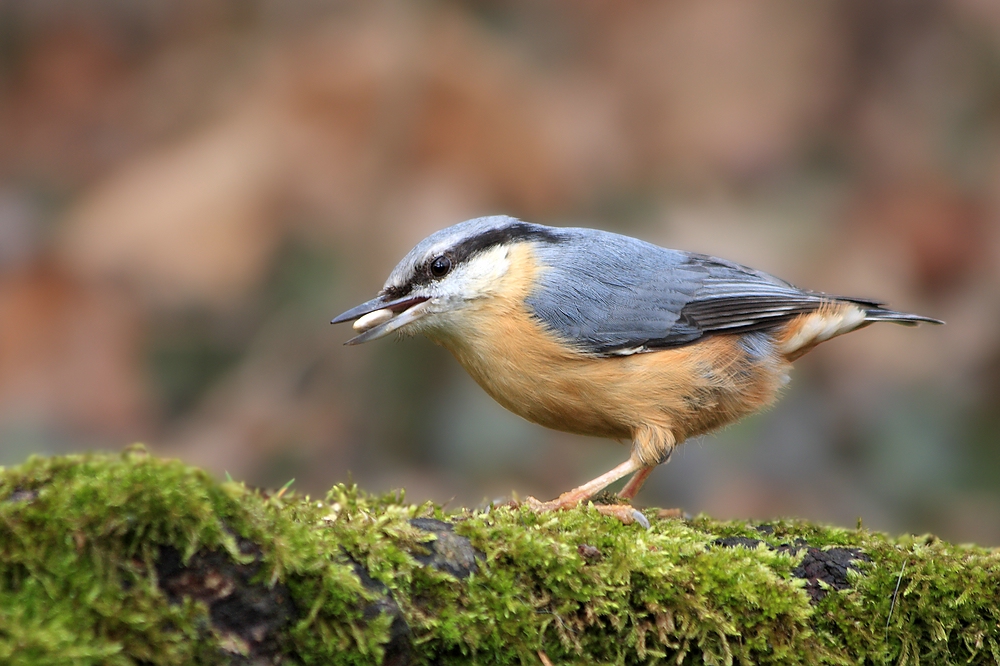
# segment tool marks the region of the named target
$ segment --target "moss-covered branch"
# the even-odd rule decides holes
[[[370,497],[338,485],[322,500],[252,491],[237,483],[219,483],[203,472],[133,450],[123,455],[36,459],[0,473],[0,664],[182,664],[201,663],[408,664],[671,663],[748,664],[905,664],[998,663],[1000,652],[1000,554],[992,550],[951,545],[930,537],[891,539],[881,534],[780,521],[764,525],[664,518],[649,510],[652,529],[624,525],[587,508],[546,516],[503,507],[487,513],[446,514],[433,505],[409,505],[394,497]]]

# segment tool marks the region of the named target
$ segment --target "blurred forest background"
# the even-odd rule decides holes
[[[720,255],[776,274],[806,288],[884,299],[900,309],[946,319],[946,327],[877,326],[822,346],[797,364],[790,387],[777,407],[714,436],[690,441],[652,477],[638,501],[727,517],[804,517],[1000,545],[1000,4],[993,0],[538,1],[0,0],[0,464],[15,465],[31,454],[121,448],[133,441],[252,484],[278,486],[295,477],[295,489],[316,494],[351,477],[371,491],[405,487],[409,497],[470,505],[505,494],[553,496],[624,460],[628,450],[604,441],[553,433],[509,415],[478,389],[449,355],[421,338],[344,348],[350,328],[328,326],[330,317],[374,295],[398,259],[427,233],[469,217],[502,212],[546,224],[597,226],[669,246]]]

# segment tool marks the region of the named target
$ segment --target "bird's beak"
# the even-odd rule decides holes
[[[380,295],[335,317],[330,323],[335,324],[355,320],[354,329],[361,333],[344,344],[352,345],[359,344],[383,337],[418,319],[425,314],[426,308],[423,304],[429,300],[427,296],[409,296],[392,300]]]

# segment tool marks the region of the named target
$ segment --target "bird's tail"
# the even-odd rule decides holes
[[[778,342],[778,350],[789,360],[794,360],[821,342],[877,322],[889,322],[913,327],[919,323],[943,324],[943,321],[925,316],[900,312],[885,308],[882,303],[865,299],[836,297],[827,297],[826,305],[812,312],[801,315],[790,321],[779,335]]]
[[[938,319],[915,314],[900,312],[885,308],[880,305],[874,306],[865,303],[861,303],[864,304],[865,322],[889,322],[907,326],[915,326],[920,323],[943,324],[946,322]]]

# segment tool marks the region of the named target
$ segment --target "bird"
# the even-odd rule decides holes
[[[525,503],[539,512],[566,509],[585,503],[617,480],[632,475],[617,494],[622,502],[597,507],[627,523],[644,518],[629,505],[655,467],[667,462],[678,445],[687,439],[714,431],[773,404],[788,381],[792,362],[824,341],[881,321],[905,325],[944,323],[934,318],[892,310],[880,302],[801,289],[770,274],[710,255],[665,248],[631,237],[597,229],[547,226],[500,215],[471,219],[440,230],[421,241],[399,262],[374,298],[335,317],[331,323],[352,322],[357,335],[344,344],[357,345],[393,334],[422,334],[448,349],[477,383],[502,406],[529,421],[556,430],[631,443],[627,461],[546,503],[529,497]]]

